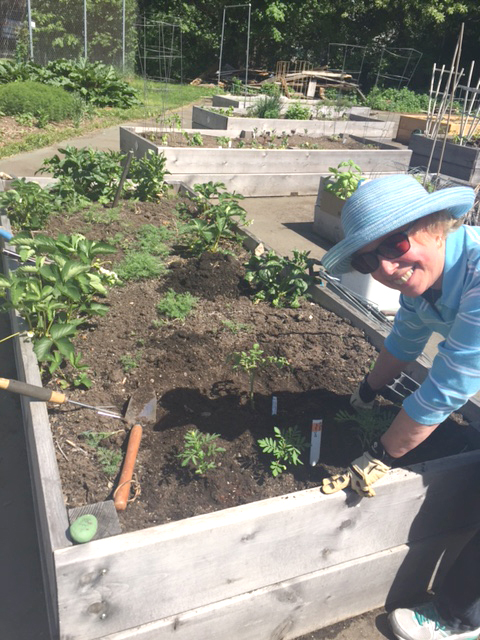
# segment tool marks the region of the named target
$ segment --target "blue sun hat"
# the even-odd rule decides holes
[[[447,212],[454,218],[460,218],[470,210],[475,200],[474,190],[470,187],[449,187],[430,193],[410,174],[397,174],[382,177],[362,183],[344,205],[341,214],[341,221],[345,237],[324,255],[322,263],[326,270],[333,275],[340,275],[351,270],[351,257],[361,248],[389,233],[409,223],[435,212],[443,210]]]

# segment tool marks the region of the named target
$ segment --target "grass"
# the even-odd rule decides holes
[[[140,99],[144,100],[144,104],[127,109],[111,108],[96,109],[94,117],[84,120],[78,127],[73,124],[59,129],[44,130],[27,134],[22,140],[8,143],[2,145],[0,136],[0,158],[3,158],[58,143],[73,137],[77,137],[96,130],[106,128],[129,121],[161,116],[166,112],[192,103],[218,92],[218,90],[202,87],[169,83],[157,83],[150,81],[145,83],[141,77],[133,77],[127,79],[139,92]]]

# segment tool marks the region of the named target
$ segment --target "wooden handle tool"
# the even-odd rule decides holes
[[[65,394],[54,390],[11,379],[0,378],[0,388],[13,393],[30,397],[46,402],[51,402],[59,404],[68,403],[85,408],[93,410],[105,416],[123,420],[122,416],[114,412],[105,410],[105,408],[86,404],[69,399]]]
[[[114,505],[117,511],[124,511],[127,505],[134,468],[139,448],[143,430],[141,424],[135,424],[132,428],[130,432],[126,453],[118,486],[114,494]]]
[[[48,401],[60,404],[68,401],[65,394],[46,388],[10,379],[0,378],[0,388],[17,394],[29,396],[30,397],[48,402]]]

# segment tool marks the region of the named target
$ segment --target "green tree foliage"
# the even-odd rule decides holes
[[[423,53],[421,68],[425,77],[430,77],[433,61],[450,64],[461,23],[465,23],[463,50],[464,58],[468,63],[477,56],[480,44],[480,5],[476,0],[337,0],[260,0],[252,5],[250,41],[250,67],[274,70],[277,61],[299,59],[318,65],[326,62],[328,43],[337,42],[370,46],[365,63],[366,67],[377,68],[382,46],[416,49]],[[207,72],[214,73],[218,68],[218,64],[224,3],[216,0],[189,2],[178,0],[166,0],[160,4],[157,0],[141,0],[141,11],[153,18],[168,21],[173,15],[183,24],[183,40],[184,72],[188,78]],[[247,7],[227,9],[226,14],[224,46],[221,60],[239,69],[245,62],[248,14]]]

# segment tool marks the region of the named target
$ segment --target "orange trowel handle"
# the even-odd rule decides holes
[[[123,510],[126,508],[129,496],[132,477],[142,435],[142,428],[140,424],[135,424],[132,428],[129,437],[128,445],[119,482],[118,487],[114,495],[114,504],[117,511]]]
[[[0,388],[14,393],[27,396],[41,400],[53,402],[61,404],[67,401],[66,396],[62,393],[46,388],[10,379],[0,378]]]

